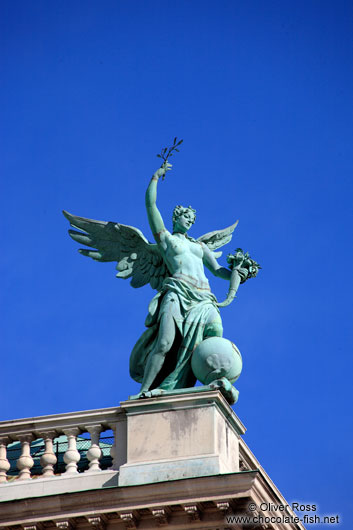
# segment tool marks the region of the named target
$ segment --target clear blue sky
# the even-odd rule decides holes
[[[60,213],[63,208],[78,215],[136,225],[151,239],[144,206],[145,187],[158,165],[156,153],[176,135],[185,139],[172,171],[160,185],[159,206],[168,223],[175,204],[190,204],[197,209],[197,221],[191,232],[194,237],[240,220],[232,243],[225,249],[226,253],[241,245],[264,266],[258,278],[241,286],[237,300],[222,312],[225,336],[235,342],[242,353],[245,367],[237,385],[241,395],[235,410],[248,429],[245,439],[287,500],[318,504],[320,514],[340,514],[345,518],[341,528],[352,528],[352,283],[353,7],[350,1],[184,1],[87,1],[83,2],[5,1],[1,3],[1,241],[1,420],[117,405],[139,388],[128,376],[128,356],[143,328],[148,303],[154,292],[148,287],[134,291],[127,282],[115,279],[114,264],[98,264],[77,254],[77,246],[67,235],[68,223]],[[212,286],[219,299],[226,295],[227,284],[211,278]]]

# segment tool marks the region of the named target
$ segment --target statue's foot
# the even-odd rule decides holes
[[[129,396],[129,400],[133,400],[140,399],[149,398],[159,396],[165,393],[165,390],[157,388],[149,391],[142,391],[137,394]]]
[[[150,397],[156,397],[164,394],[167,392],[163,389],[157,388],[150,391],[149,390]]]
[[[151,397],[151,392],[149,391],[142,391],[137,394],[129,396],[129,400],[133,400],[146,398]]]
[[[211,389],[216,389],[220,390],[222,394],[228,402],[231,405],[236,403],[238,399],[239,393],[239,391],[231,384],[229,380],[224,377],[220,378],[222,379],[218,379],[210,383],[209,385]]]

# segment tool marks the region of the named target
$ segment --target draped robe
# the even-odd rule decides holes
[[[191,359],[193,351],[204,338],[215,335],[223,336],[222,324],[216,298],[209,289],[200,289],[183,280],[170,277],[164,281],[162,289],[154,297],[149,304],[148,313],[145,323],[147,328],[135,345],[130,356],[130,375],[136,381],[141,383],[143,379],[145,366],[158,338],[160,317],[166,312],[170,313],[175,323],[176,329],[175,339],[171,348],[167,354],[162,368],[152,384],[151,389],[158,388],[169,390],[194,386],[196,380],[191,368]]]

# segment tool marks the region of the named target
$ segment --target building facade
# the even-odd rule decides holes
[[[0,422],[0,528],[33,530],[49,528],[70,529],[87,529],[92,528],[112,530],[165,528],[176,530],[189,529],[235,530],[257,528],[264,530],[304,530],[302,524],[242,439],[245,428],[218,390],[123,402],[119,407]]]

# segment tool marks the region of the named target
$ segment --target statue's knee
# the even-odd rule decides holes
[[[164,355],[168,352],[171,347],[171,341],[165,338],[161,338],[158,343],[157,354],[162,355]]]
[[[209,323],[205,328],[204,337],[210,337],[215,336],[222,337],[223,335],[223,327],[221,323],[216,321]]]

